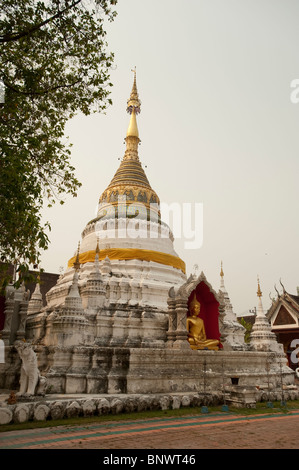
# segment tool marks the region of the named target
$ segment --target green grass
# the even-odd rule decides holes
[[[87,425],[91,423],[105,423],[117,421],[142,420],[156,418],[175,417],[194,416],[198,415],[202,416],[201,407],[187,407],[174,410],[161,410],[125,413],[113,415],[111,414],[106,415],[86,417],[69,418],[65,418],[58,420],[34,421],[18,424],[12,423],[0,426],[0,432],[5,432],[10,431],[63,426]],[[273,408],[267,407],[267,402],[258,402],[255,408],[237,408],[229,406],[229,412],[222,412],[222,406],[214,406],[208,407],[209,414],[230,414],[244,416],[261,414],[286,413],[297,410],[299,412],[299,400],[287,402],[285,407],[282,406],[280,401],[273,402]]]

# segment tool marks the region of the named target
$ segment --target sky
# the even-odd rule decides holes
[[[163,204],[199,205],[203,208],[202,245],[192,249],[186,247],[186,238],[178,235],[174,245],[176,252],[186,262],[187,274],[203,272],[215,291],[220,289],[220,266],[223,261],[224,281],[235,312],[240,316],[257,305],[257,276],[260,280],[265,311],[271,304],[270,297],[276,297],[275,287],[282,293],[281,281],[288,293],[296,294],[299,283],[298,241],[299,229],[299,106],[290,83],[299,78],[299,3],[295,0],[190,0],[184,2],[175,0],[119,0],[116,8],[118,15],[113,23],[106,23],[108,49],[116,55],[111,77],[113,85],[111,96],[113,103],[104,114],[78,115],[67,123],[66,135],[73,144],[71,162],[82,185],[77,198],[67,197],[65,204],[44,210],[43,218],[51,223],[50,246],[41,258],[44,271],[56,273],[66,269],[68,260],[73,256],[87,222],[95,217],[98,199],[111,181],[125,151],[124,139],[129,121],[125,106],[133,84],[132,69],[136,66],[139,97],[142,103],[138,123],[140,139],[139,156],[151,185]]]

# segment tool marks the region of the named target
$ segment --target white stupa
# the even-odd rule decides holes
[[[224,282],[224,278],[223,265],[221,261],[220,282],[220,291],[223,295],[224,299],[224,313],[223,328],[222,333],[224,337],[225,335],[226,347],[227,349],[238,350],[246,350],[246,345],[244,339],[245,328],[238,322],[236,313],[233,311],[233,307],[228,293],[225,286]]]
[[[105,304],[109,304],[109,297],[121,303],[138,304],[167,311],[167,298],[169,289],[173,286],[182,284],[185,280],[185,264],[178,256],[173,247],[174,238],[170,229],[160,218],[160,202],[156,193],[151,187],[144,171],[138,155],[138,146],[140,142],[136,116],[140,111],[141,104],[138,96],[135,70],[132,91],[127,104],[127,110],[131,115],[126,137],[126,151],[118,169],[108,187],[100,196],[97,217],[89,222],[84,229],[78,251],[68,262],[68,267],[65,273],[47,295],[48,307],[57,307],[64,302],[73,278],[74,270],[74,265],[77,255],[80,266],[79,273],[79,285],[82,292],[94,265],[97,243],[99,248],[100,271],[104,273],[111,271],[111,285],[107,284],[107,300]],[[83,308],[87,305],[83,297]]]
[[[258,279],[258,288],[257,292],[258,300],[257,312],[254,325],[253,325],[250,337],[250,343],[252,348],[259,351],[279,352],[283,352],[282,344],[278,344],[275,333],[272,332],[270,323],[266,316],[263,308],[262,299],[262,293],[259,278]]]
[[[24,337],[34,345],[41,375],[46,377],[48,394],[87,394],[106,395],[123,394],[144,395],[183,393],[194,395],[206,389],[206,379],[210,391],[218,392],[222,390],[224,371],[227,377],[238,377],[246,387],[264,384],[267,378],[266,366],[268,359],[267,351],[277,348],[271,362],[273,387],[281,386],[281,375],[276,379],[284,354],[279,349],[263,311],[261,301],[252,334],[252,349],[243,348],[242,342],[235,341],[243,330],[235,321],[235,316],[224,284],[222,271],[221,288],[218,295],[207,281],[203,272],[197,277],[191,276],[186,280],[184,263],[174,250],[172,232],[160,218],[159,198],[150,185],[138,157],[139,136],[136,117],[140,110],[140,102],[137,91],[135,73],[133,86],[127,108],[131,116],[126,138],[126,149],[123,159],[110,184],[100,197],[97,217],[86,225],[79,245],[65,272],[47,295],[47,305],[42,307],[38,287],[28,305],[24,291],[10,293],[7,300],[5,333],[8,344],[8,361],[0,369],[0,385],[9,390],[18,372],[12,345],[9,344],[13,316],[16,312],[20,323],[16,337]],[[201,308],[206,334],[213,335],[203,339],[219,339],[222,349],[192,349],[188,341],[187,320],[190,299],[194,293],[200,294]],[[293,371],[285,366],[283,371],[285,384],[293,381]]]
[[[47,292],[47,305],[39,310],[34,305],[28,310],[27,327],[27,337],[48,346],[95,345],[109,347],[157,347],[163,345],[166,339],[166,326],[168,322],[168,294],[171,287],[180,285],[186,280],[185,264],[178,256],[174,249],[172,232],[166,224],[161,221],[159,198],[149,183],[138,156],[139,137],[136,116],[140,111],[140,102],[137,91],[135,71],[132,91],[127,104],[127,110],[131,115],[126,137],[126,150],[120,165],[107,189],[100,196],[97,217],[88,222],[82,233],[82,239],[73,258],[69,259],[67,271],[59,277],[56,285]]]

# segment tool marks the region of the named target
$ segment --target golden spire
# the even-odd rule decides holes
[[[127,101],[127,111],[130,115],[134,110],[136,115],[140,113],[141,102],[139,99],[136,82],[136,65],[134,71],[133,69],[130,71],[134,72],[134,80],[132,90],[130,96],[130,97]]]
[[[136,143],[138,144],[139,140],[139,134],[137,124],[136,115],[140,113],[141,102],[140,102],[137,89],[136,80],[136,66],[134,70],[132,70],[134,73],[134,80],[132,90],[130,96],[130,97],[127,101],[127,111],[131,116],[130,122],[129,125],[127,132],[127,137],[134,137],[138,139]],[[127,142],[127,147],[128,145],[128,140]]]
[[[262,297],[262,292],[261,291],[259,277],[257,278],[258,282],[258,286],[257,295],[258,297]]]
[[[224,275],[223,268],[223,264],[221,260],[221,270],[220,275],[223,279]]]
[[[136,116],[135,111],[133,108],[132,112],[129,125],[127,130],[127,134],[126,137],[132,136],[133,137],[137,137],[139,140],[139,134],[138,130]]]
[[[127,101],[127,112],[131,115],[130,122],[125,139],[126,145],[126,149],[120,165],[110,183],[99,199],[99,207],[98,218],[105,216],[106,204],[110,206],[118,206],[120,200],[126,200],[128,206],[134,204],[133,209],[137,204],[142,206],[142,211],[146,207],[148,217],[151,208],[154,217],[160,218],[160,211],[159,207],[160,201],[156,193],[151,187],[138,156],[138,146],[140,142],[136,117],[140,112],[141,101],[139,99],[136,82],[136,67],[132,71],[134,75],[133,85],[130,97]]]

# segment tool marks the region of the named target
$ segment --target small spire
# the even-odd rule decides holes
[[[77,250],[76,259],[73,265],[73,266],[76,272],[77,271],[80,269],[79,253],[80,249],[80,241],[79,241]]]
[[[94,268],[94,272],[99,272],[99,255],[100,251],[99,246],[99,239],[97,236],[97,243],[95,252],[96,254],[95,253]]]
[[[141,103],[139,99],[136,82],[136,66],[134,70],[132,70],[134,73],[134,80],[132,89],[131,94],[129,100],[127,100],[127,111],[131,116],[131,117],[127,132],[127,137],[137,137],[139,140],[139,135],[136,117],[136,115],[140,113],[140,109]]]
[[[257,279],[258,283],[258,287],[257,294],[258,297],[262,297],[262,290],[261,292],[259,277]]]
[[[97,236],[97,243],[95,253],[94,266],[89,276],[91,280],[101,280],[100,270],[99,257],[100,250],[99,247],[99,239]]]
[[[72,284],[71,285],[68,294],[65,299],[65,305],[64,303],[65,308],[69,308],[82,309],[82,304],[79,287],[78,282],[79,274],[77,270],[76,270],[73,276]]]
[[[221,264],[220,279],[221,277],[220,282],[220,290],[224,292],[226,292],[225,286],[224,283],[224,279],[223,264],[221,260]]]
[[[256,315],[257,318],[265,317],[262,301],[262,292],[260,286],[260,282],[259,277],[257,277],[258,285],[257,295],[258,297],[258,303]]]
[[[139,99],[136,82],[136,67],[135,65],[135,69],[130,70],[134,73],[134,80],[132,90],[130,96],[130,97],[127,101],[127,111],[130,115],[134,110],[136,115],[140,113],[141,102]]]
[[[223,268],[223,263],[221,260],[221,268],[220,275],[223,279],[224,275]]]

